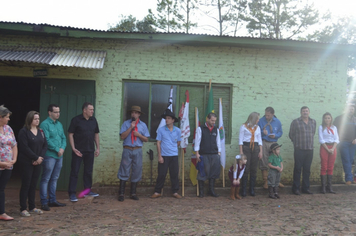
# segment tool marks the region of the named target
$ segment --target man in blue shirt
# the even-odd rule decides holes
[[[130,171],[132,168],[131,175],[131,189],[130,198],[134,200],[139,200],[136,194],[136,190],[137,182],[141,181],[142,175],[142,150],[143,142],[147,142],[150,135],[146,124],[139,119],[140,115],[142,114],[140,106],[132,106],[130,111],[131,113],[131,119],[127,120],[122,124],[120,132],[120,136],[123,141],[123,150],[122,157],[119,169],[117,176],[120,180],[119,195],[118,201],[124,201],[125,187],[126,183],[130,177]]]
[[[268,160],[270,148],[272,144],[277,142],[278,140],[282,135],[283,134],[282,127],[280,120],[274,115],[275,111],[272,107],[267,107],[265,110],[265,115],[259,120],[258,124],[261,130],[262,139],[263,145],[263,156],[261,160],[260,161],[260,168],[264,182],[263,188],[268,189],[267,176],[268,178]],[[284,185],[280,183],[279,182],[279,187],[284,187]]]
[[[150,198],[156,198],[161,197],[161,191],[164,185],[165,179],[169,168],[170,177],[172,188],[173,197],[178,198],[178,199],[183,198],[178,194],[179,186],[179,182],[178,175],[179,171],[178,158],[178,147],[181,141],[181,130],[177,127],[172,124],[178,122],[178,118],[176,118],[174,113],[167,109],[161,117],[166,120],[166,125],[158,129],[157,136],[156,141],[157,139],[158,165],[158,173],[156,185],[155,189],[155,193]]]
[[[48,144],[48,148],[42,164],[42,175],[40,185],[41,209],[45,211],[49,211],[51,209],[48,207],[62,207],[67,205],[60,203],[56,200],[56,192],[57,182],[62,168],[63,160],[63,154],[66,147],[66,139],[63,128],[62,124],[58,120],[60,116],[60,110],[59,106],[51,103],[48,107],[48,118],[41,123],[40,128],[44,131],[46,139]],[[49,199],[47,199],[47,191],[49,194]]]

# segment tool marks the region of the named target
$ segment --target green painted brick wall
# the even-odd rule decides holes
[[[341,113],[345,103],[347,56],[322,52],[322,53],[230,47],[223,47],[187,46],[174,44],[131,41],[80,39],[26,36],[6,36],[0,38],[0,45],[14,45],[50,47],[61,47],[77,49],[98,50],[104,50],[108,52],[104,67],[100,70],[60,67],[48,67],[48,78],[65,79],[83,79],[96,81],[96,98],[95,115],[99,122],[101,143],[101,156],[95,160],[94,175],[94,182],[106,185],[118,185],[118,180],[116,176],[120,164],[122,148],[119,133],[122,122],[122,81],[126,79],[154,81],[181,81],[207,83],[212,78],[213,83],[228,84],[232,85],[232,110],[231,114],[232,128],[232,137],[231,144],[226,145],[227,158],[225,171],[226,181],[228,186],[227,171],[238,151],[238,140],[239,128],[251,112],[256,111],[263,115],[265,107],[270,106],[274,107],[277,116],[282,122],[284,134],[278,142],[283,145],[281,152],[285,168],[282,174],[282,182],[289,185],[292,180],[293,164],[293,147],[288,137],[289,128],[292,120],[300,116],[300,108],[306,104],[311,110],[311,116],[320,126],[322,114],[328,111],[335,117]],[[9,66],[0,63],[0,76],[31,77],[33,68],[45,68],[43,65],[30,65],[21,62],[20,67]],[[143,150],[143,179],[141,184],[150,185],[150,162],[146,152],[150,149],[154,149],[155,157],[153,168],[153,183],[157,177],[157,159],[155,142],[145,143]],[[316,133],[314,141],[315,145],[311,177],[312,183],[319,183],[320,165],[318,137]],[[185,159],[185,184],[190,186],[189,173],[191,146],[189,145]],[[334,180],[341,182],[343,171],[339,156],[335,162]],[[261,182],[261,176],[258,172],[258,181]],[[165,183],[169,185],[169,177]],[[191,107],[190,112],[195,108]]]

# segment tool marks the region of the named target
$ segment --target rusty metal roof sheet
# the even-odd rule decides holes
[[[14,61],[46,64],[55,66],[76,67],[94,69],[101,69],[103,68],[106,55],[106,51],[79,50],[75,49],[59,48],[52,48],[30,47],[0,47],[0,61]]]

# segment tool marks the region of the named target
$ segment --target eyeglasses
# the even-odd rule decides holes
[[[61,112],[57,111],[59,112],[53,112],[51,113],[59,114]]]

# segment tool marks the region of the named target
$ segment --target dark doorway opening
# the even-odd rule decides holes
[[[16,140],[18,135],[19,130],[23,127],[25,119],[27,112],[32,110],[39,111],[40,107],[40,94],[41,78],[30,78],[8,77],[0,77],[1,85],[2,89],[0,95],[0,105],[2,104],[9,109],[12,113],[10,120],[8,124],[13,130],[15,134]],[[7,186],[19,187],[21,182],[20,171],[19,166],[17,161],[14,167],[11,178]]]

